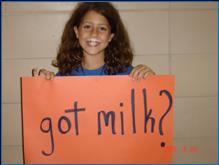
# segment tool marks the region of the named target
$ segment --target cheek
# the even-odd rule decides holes
[[[86,36],[86,34],[84,33],[78,33],[79,40],[81,40],[85,38]]]
[[[109,42],[110,38],[110,34],[106,34],[108,35],[104,35],[102,38],[105,42]]]
[[[89,35],[88,32],[86,32],[81,29],[79,29],[78,34],[79,39],[82,39],[87,38],[85,37]]]

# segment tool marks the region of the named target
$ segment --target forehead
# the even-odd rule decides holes
[[[84,23],[89,22],[87,23],[101,24],[105,25],[110,26],[108,21],[104,16],[100,14],[95,11],[88,11],[84,16],[82,19],[81,23]]]

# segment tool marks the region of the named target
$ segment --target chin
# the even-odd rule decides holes
[[[104,51],[103,50],[97,51],[93,51],[85,50],[85,53],[89,55],[94,55],[92,56],[100,54]]]

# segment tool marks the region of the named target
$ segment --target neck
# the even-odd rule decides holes
[[[84,55],[82,62],[82,66],[87,69],[96,69],[104,65],[105,64],[104,60],[104,56],[96,56],[88,55]]]

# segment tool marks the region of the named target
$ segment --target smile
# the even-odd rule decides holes
[[[101,41],[100,43],[100,40],[96,39],[90,39],[85,42],[89,45],[87,46],[95,47],[99,45],[100,45]]]

